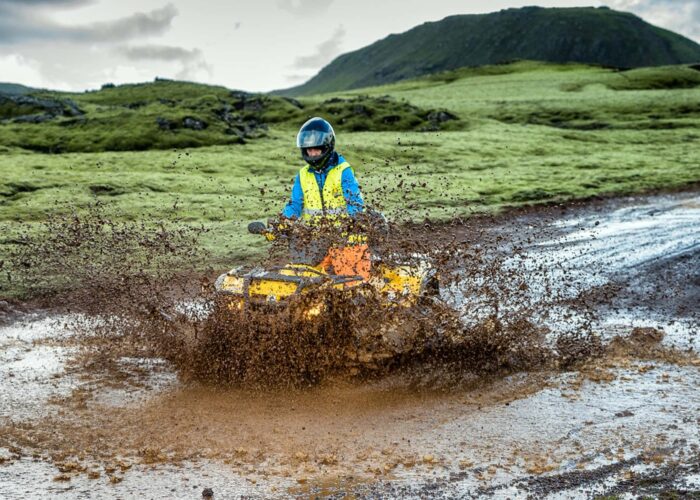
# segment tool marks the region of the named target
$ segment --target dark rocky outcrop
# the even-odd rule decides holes
[[[85,114],[72,99],[57,99],[43,98],[27,95],[14,95],[0,94],[0,120],[7,121],[12,121],[18,123],[41,123],[60,116],[71,117],[77,117]]]
[[[163,117],[157,117],[156,119],[156,123],[161,130],[173,130],[173,129],[177,128],[175,123],[174,122]]]
[[[182,119],[182,127],[198,131],[206,129],[208,125],[205,121],[189,116]]]

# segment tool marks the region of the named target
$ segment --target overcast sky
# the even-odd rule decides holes
[[[653,24],[673,30],[700,42],[700,0],[543,0],[539,1],[389,0],[113,0],[0,0],[0,81],[54,89],[79,90],[98,88],[105,82],[120,83],[148,81],[157,76],[217,84],[250,91],[267,91],[303,83],[340,54],[358,49],[392,33],[400,33],[426,21],[435,21],[454,14],[483,13],[535,4],[547,7],[596,6],[602,5],[633,12]]]

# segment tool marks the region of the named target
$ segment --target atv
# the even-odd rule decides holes
[[[295,324],[307,324],[310,330],[315,322],[320,322],[339,299],[369,321],[360,321],[355,325],[353,341],[347,347],[346,366],[365,368],[378,368],[387,360],[413,350],[422,348],[426,336],[432,333],[419,326],[420,318],[432,314],[429,307],[439,295],[438,278],[436,271],[427,258],[414,255],[385,258],[372,249],[369,273],[363,276],[355,274],[338,274],[320,264],[321,257],[307,250],[309,239],[316,239],[315,229],[300,222],[290,223],[269,220],[267,225],[261,222],[253,222],[247,227],[250,233],[260,235],[273,242],[285,242],[289,248],[289,262],[266,268],[257,267],[251,268],[237,267],[219,276],[215,283],[217,309],[225,314],[241,315],[283,311],[294,316]],[[290,312],[289,304],[295,305]]]
[[[259,306],[274,306],[283,303],[292,297],[323,289],[352,290],[360,287],[379,295],[384,307],[410,307],[415,305],[421,297],[434,296],[438,293],[438,283],[435,270],[427,259],[412,256],[413,262],[400,264],[388,264],[372,252],[371,275],[365,276],[333,273],[319,264],[319,257],[300,256],[296,251],[297,258],[286,264],[265,269],[257,267],[252,269],[237,267],[219,276],[215,283],[216,294],[226,302],[229,308],[236,309]],[[262,235],[269,241],[284,239],[292,244],[300,229],[307,233],[313,230],[298,223],[293,227],[272,222],[267,226],[260,222],[254,222],[248,225],[249,233]],[[321,312],[309,311],[310,318]]]

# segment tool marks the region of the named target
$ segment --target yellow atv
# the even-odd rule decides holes
[[[370,274],[363,276],[356,274],[336,274],[327,268],[316,258],[309,262],[308,258],[267,269],[258,268],[248,269],[237,267],[219,276],[215,283],[216,295],[225,301],[230,309],[240,310],[246,307],[261,305],[274,306],[285,302],[295,296],[328,289],[349,291],[361,287],[368,293],[377,294],[384,307],[411,307],[422,297],[435,296],[438,292],[438,283],[435,270],[426,259],[413,256],[410,263],[388,265],[382,262],[380,258],[373,254]],[[290,238],[280,226],[267,227],[258,221],[248,225],[249,232],[263,235],[270,241],[280,238]],[[321,308],[314,308],[307,311],[309,317],[320,314]]]
[[[297,222],[289,226],[274,223],[268,226],[256,221],[248,226],[249,232],[262,235],[271,241],[287,241],[291,256],[288,264],[266,268],[235,268],[219,276],[215,283],[218,314],[235,318],[232,328],[240,332],[254,330],[270,345],[265,354],[255,353],[257,357],[285,349],[259,325],[268,324],[278,331],[280,323],[286,323],[290,342],[299,342],[302,337],[328,353],[335,348],[336,354],[323,358],[322,363],[351,367],[351,373],[364,368],[374,369],[386,365],[387,361],[409,352],[420,351],[426,344],[426,339],[435,333],[434,323],[425,319],[434,316],[433,299],[439,295],[438,282],[435,269],[426,258],[413,255],[400,259],[392,255],[391,262],[374,254],[365,272],[358,274],[338,273],[324,264],[324,259],[312,252],[294,252],[293,247],[298,247],[300,239],[309,247],[309,238],[315,239],[314,229]],[[270,320],[274,315],[283,315],[282,319]],[[237,338],[231,345],[243,343],[242,339]],[[294,355],[304,349],[294,346]],[[321,363],[315,354],[313,363]],[[316,342],[320,338],[324,339],[325,344]],[[304,237],[298,239],[300,230]],[[245,342],[255,342],[248,337]]]

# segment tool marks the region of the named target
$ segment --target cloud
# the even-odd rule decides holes
[[[277,0],[278,7],[295,15],[302,16],[313,16],[325,13],[332,3],[332,0]]]
[[[98,22],[85,25],[71,26],[60,24],[43,15],[41,10],[30,9],[31,5],[43,7],[57,5],[73,7],[88,3],[84,0],[37,0],[21,3],[14,0],[0,0],[0,44],[15,44],[24,42],[47,41],[53,43],[66,41],[81,43],[90,42],[94,43],[124,41],[140,37],[162,34],[170,28],[173,19],[178,13],[176,8],[171,4],[147,13],[137,13],[123,18],[105,22]]]
[[[143,40],[168,32],[178,11],[172,4],[147,12],[138,12],[122,17],[100,22],[61,22],[51,16],[59,9],[75,9],[94,2],[89,0],[0,0],[0,66],[4,80],[59,89],[82,90],[89,86],[97,86],[106,79],[119,83],[129,79],[147,80],[158,74],[172,78],[193,80],[211,75],[211,69],[198,49],[189,50],[179,47],[143,44]]]
[[[171,61],[175,60],[182,61],[190,61],[201,57],[201,52],[197,49],[188,50],[180,47],[173,46],[151,45],[137,46],[123,48],[119,51],[125,55],[127,59],[134,60],[160,60]]]
[[[21,83],[28,86],[38,88],[49,88],[55,90],[71,90],[71,84],[60,78],[50,79],[45,76],[42,70],[40,62],[24,55],[14,54],[0,55],[0,75],[12,75],[11,81]]]
[[[677,32],[700,42],[700,2],[696,0],[604,0],[604,3],[615,9],[633,12],[651,23]]]
[[[173,62],[181,64],[182,68],[180,72],[175,77],[181,79],[191,78],[201,71],[211,74],[212,70],[205,60],[202,53],[199,49],[193,49],[189,50],[181,47],[158,45],[145,45],[141,46],[132,46],[119,49],[119,52],[131,61],[141,61],[145,60],[156,61]]]
[[[346,33],[344,28],[341,25],[330,39],[318,45],[314,54],[307,56],[301,56],[295,59],[292,67],[296,69],[319,69],[332,61],[335,57],[341,53],[340,45],[341,46]]]
[[[4,6],[19,6],[23,5],[30,6],[38,6],[42,5],[47,6],[67,6],[71,7],[94,3],[94,0],[0,0],[0,9]]]
[[[305,81],[311,78],[314,75],[302,74],[289,74],[284,76],[287,82],[293,83]]]

